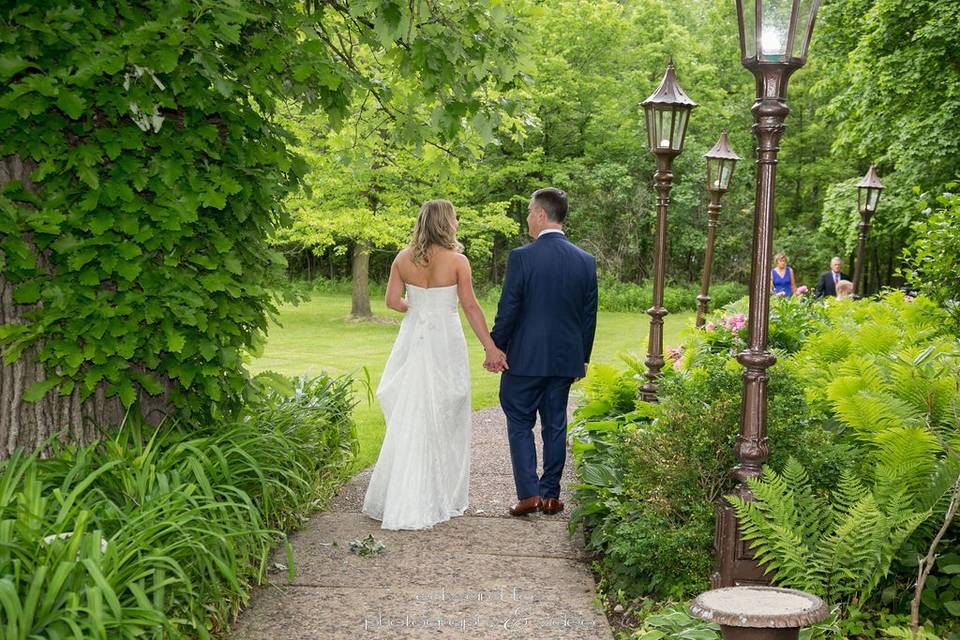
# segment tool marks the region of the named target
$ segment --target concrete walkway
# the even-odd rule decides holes
[[[568,507],[561,515],[512,517],[506,511],[515,500],[504,418],[498,408],[474,413],[470,495],[471,504],[466,514],[424,531],[381,531],[379,523],[359,512],[372,468],[363,471],[342,488],[329,510],[315,515],[290,538],[295,552],[297,575],[291,584],[282,570],[271,572],[271,585],[255,591],[250,606],[233,627],[232,640],[363,640],[369,638],[410,639],[428,638],[553,640],[557,639],[610,640],[613,636],[603,612],[594,604],[595,586],[579,531],[571,537],[566,528],[571,507],[569,484],[575,481],[572,456],[569,452],[560,496]],[[379,555],[360,557],[350,552],[350,542],[371,534],[385,543],[385,550]],[[285,563],[281,549],[270,562]]]

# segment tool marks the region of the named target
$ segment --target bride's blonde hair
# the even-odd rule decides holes
[[[461,253],[464,247],[456,238],[454,230],[454,222],[456,218],[456,212],[451,202],[442,198],[425,202],[420,209],[409,246],[412,254],[412,261],[416,264],[424,266],[429,262],[429,248],[434,245]]]

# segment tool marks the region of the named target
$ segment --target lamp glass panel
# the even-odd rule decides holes
[[[870,188],[867,191],[867,208],[871,211],[875,211],[877,206],[880,195],[880,189]]]
[[[645,107],[646,125],[648,136],[648,143],[651,151],[655,150],[657,136],[656,125],[656,110],[651,106]]]
[[[793,3],[792,0],[763,0],[760,30],[760,46],[759,59],[769,61],[781,61],[785,58]]]
[[[796,32],[794,38],[794,46],[792,56],[801,59],[805,59],[808,45],[807,36],[811,32],[809,27],[811,22],[815,16],[815,11],[813,10],[814,0],[799,0],[799,8],[797,20]]]
[[[674,117],[673,110],[669,107],[662,107],[658,109],[658,127],[656,133],[655,148],[661,150],[671,148],[671,132],[673,128]]]
[[[725,190],[728,189],[734,166],[734,161],[730,160],[724,160],[722,162],[720,178],[720,188]]]
[[[745,57],[748,59],[756,57],[756,31],[755,27],[756,23],[756,3],[761,0],[739,0],[738,6],[742,11],[741,18],[743,22],[744,34],[744,38],[743,49]]]
[[[676,151],[682,150],[682,146],[684,139],[684,134],[689,114],[689,109],[677,109],[675,112],[675,126],[672,133],[671,148]]]
[[[707,166],[707,189],[710,190],[719,188],[720,184],[719,179],[719,166],[722,162],[718,159],[708,157],[706,162]]]

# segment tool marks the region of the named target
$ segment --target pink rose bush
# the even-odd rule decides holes
[[[733,315],[725,316],[722,319],[723,326],[732,333],[736,333],[742,330],[746,325],[747,318],[745,314],[737,314]]]
[[[734,355],[746,347],[747,327],[747,315],[743,313],[727,313],[718,318],[707,322],[701,335],[702,339],[696,341],[693,347],[697,353],[722,353]],[[674,364],[675,368],[679,369],[679,359]],[[682,353],[683,349],[678,347],[678,353]]]

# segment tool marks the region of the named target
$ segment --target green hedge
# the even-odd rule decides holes
[[[604,311],[621,312],[644,312],[652,306],[652,286],[649,282],[643,285],[619,282],[613,279],[602,279],[599,284],[599,308]],[[315,294],[327,295],[334,294],[348,295],[353,291],[350,279],[334,279],[318,278],[310,282],[299,280],[291,281],[285,287],[290,300]],[[696,298],[699,293],[699,285],[689,284],[667,285],[664,292],[664,307],[674,313],[696,310]],[[717,309],[743,297],[747,292],[746,287],[738,283],[725,282],[712,285],[710,291],[711,300],[710,309]],[[479,282],[476,286],[479,297],[485,302],[495,304],[499,298],[501,289],[499,285],[485,285]],[[382,298],[385,291],[385,283],[370,282],[370,294],[371,298]]]
[[[606,311],[645,311],[652,306],[652,284],[648,282],[643,285],[632,283],[625,283],[610,279],[605,279],[600,282],[599,299],[599,309]],[[700,291],[699,285],[689,284],[676,284],[666,286],[664,292],[664,307],[671,312],[695,311],[697,302],[696,298]],[[711,285],[709,293],[711,298],[710,309],[716,309],[728,304],[746,295],[748,289],[739,283],[725,282]]]
[[[247,599],[249,588],[264,579],[270,549],[318,503],[332,495],[357,451],[356,431],[350,415],[354,403],[350,378],[321,377],[293,382],[273,373],[256,377],[263,393],[238,421],[189,430],[166,424],[155,431],[132,417],[101,442],[83,447],[59,447],[52,458],[44,459],[20,451],[0,465],[0,635],[5,638],[207,638],[225,629],[227,621]]]

